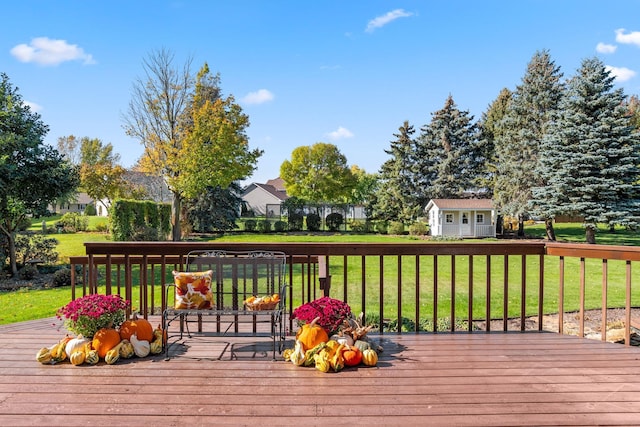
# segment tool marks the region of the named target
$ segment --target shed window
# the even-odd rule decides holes
[[[450,224],[454,222],[454,215],[451,213],[447,213],[445,216],[445,222]]]
[[[484,215],[483,213],[480,213],[476,214],[476,223],[479,224],[483,224],[484,222]]]

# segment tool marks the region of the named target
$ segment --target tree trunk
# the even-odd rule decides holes
[[[181,195],[176,192],[173,193],[172,206],[171,222],[172,228],[172,241],[180,241],[181,239],[180,212],[181,214]]]
[[[547,239],[551,241],[556,241],[555,231],[554,230],[553,223],[553,219],[551,218],[545,218],[545,227],[546,231]]]
[[[590,244],[594,244],[596,243],[595,234],[595,228],[591,226],[586,226],[586,242]]]
[[[9,254],[11,271],[13,276],[16,276],[18,273],[16,257],[15,237],[15,233],[8,233],[7,235]]]
[[[519,237],[523,237],[525,236],[524,229],[524,217],[523,215],[519,215],[518,218],[518,229],[517,236]]]

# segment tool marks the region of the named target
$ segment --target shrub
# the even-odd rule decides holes
[[[28,261],[34,259],[39,259],[45,264],[54,264],[58,258],[58,254],[55,250],[56,246],[58,243],[56,239],[47,237],[41,234],[37,234],[30,232],[17,234],[15,241],[16,251],[16,259],[19,263],[24,265]]]
[[[288,217],[288,227],[289,231],[301,231],[303,228],[304,216],[298,213],[290,213]]]
[[[86,231],[88,227],[88,218],[84,215],[74,212],[68,212],[63,215],[57,224],[61,225],[64,231],[72,233],[80,231]]]
[[[89,216],[93,216],[97,215],[97,212],[95,207],[93,204],[89,204],[85,207],[84,214],[84,215]]]
[[[413,236],[419,236],[426,235],[428,232],[428,226],[423,222],[415,222],[409,226],[409,234]]]
[[[30,280],[34,278],[38,273],[37,267],[32,264],[26,264],[18,272],[20,279],[25,280]]]
[[[376,231],[380,234],[387,234],[388,230],[388,223],[385,221],[380,221],[376,223],[375,227]]]
[[[312,213],[308,214],[306,218],[307,228],[308,231],[318,231],[320,230],[321,220],[320,216],[317,214]]]
[[[271,231],[271,222],[268,220],[260,220],[257,225],[257,228],[258,232],[265,233],[267,233]]]
[[[246,220],[244,223],[244,227],[246,231],[252,232],[256,230],[257,226],[257,222],[254,220]]]
[[[392,221],[389,223],[388,230],[388,234],[395,235],[400,235],[404,234],[404,225],[402,222],[398,221]]]
[[[333,212],[326,217],[326,222],[327,228],[331,231],[338,231],[340,227],[344,224],[344,219],[342,214]]]
[[[52,282],[52,287],[58,287],[67,286],[71,285],[71,270],[68,268],[62,268],[54,272]]]
[[[287,222],[279,220],[274,223],[274,230],[277,232],[283,232],[287,230]]]
[[[107,223],[97,223],[96,226],[96,231],[99,232],[106,233],[109,231]]]

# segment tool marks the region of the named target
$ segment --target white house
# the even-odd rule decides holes
[[[241,196],[242,200],[246,203],[247,207],[257,215],[264,215],[268,217],[280,217],[281,213],[281,203],[288,198],[282,178],[268,180],[266,184],[252,183],[245,188]]]
[[[488,199],[431,199],[425,209],[429,221],[430,233],[433,236],[483,237],[496,237],[496,215],[492,200]]]

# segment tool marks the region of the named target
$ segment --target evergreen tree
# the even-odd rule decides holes
[[[518,236],[524,236],[524,221],[529,215],[529,205],[532,187],[540,187],[545,184],[537,173],[537,165],[539,158],[539,146],[549,124],[551,116],[557,108],[563,89],[560,70],[551,59],[548,51],[540,51],[535,53],[528,65],[522,84],[517,87],[502,124],[503,132],[496,141],[496,149],[498,160],[494,199],[498,207],[504,214],[517,218],[519,223]],[[551,218],[545,218],[548,239],[555,240]]]
[[[388,221],[393,220],[408,222],[418,216],[421,205],[416,202],[413,180],[412,166],[415,143],[413,139],[414,129],[406,120],[399,129],[399,133],[394,135],[397,139],[390,142],[390,148],[384,152],[392,157],[381,165],[379,176],[379,184],[372,202],[372,214],[374,218]]]
[[[452,97],[450,95],[445,102],[444,108],[433,113],[431,123],[421,128],[421,134],[417,140],[415,153],[416,157],[414,162],[419,199],[421,206],[425,206],[430,199],[441,198],[463,198],[466,192],[473,191],[483,163],[478,148],[478,129],[468,111],[462,111],[458,109]]]
[[[502,123],[512,98],[512,93],[508,88],[503,88],[496,99],[489,106],[486,112],[483,113],[479,122],[479,132],[480,132],[478,149],[482,167],[476,185],[485,191],[487,197],[492,197],[495,186],[497,165],[496,140],[500,140],[504,132]]]
[[[594,243],[597,223],[637,226],[640,169],[640,137],[630,125],[622,89],[613,89],[614,78],[599,59],[594,58],[583,61],[577,75],[570,80],[555,117],[550,125],[541,147],[541,161],[537,171],[547,185],[534,188],[534,204],[544,215],[552,216],[560,213],[584,216],[587,243]]]

